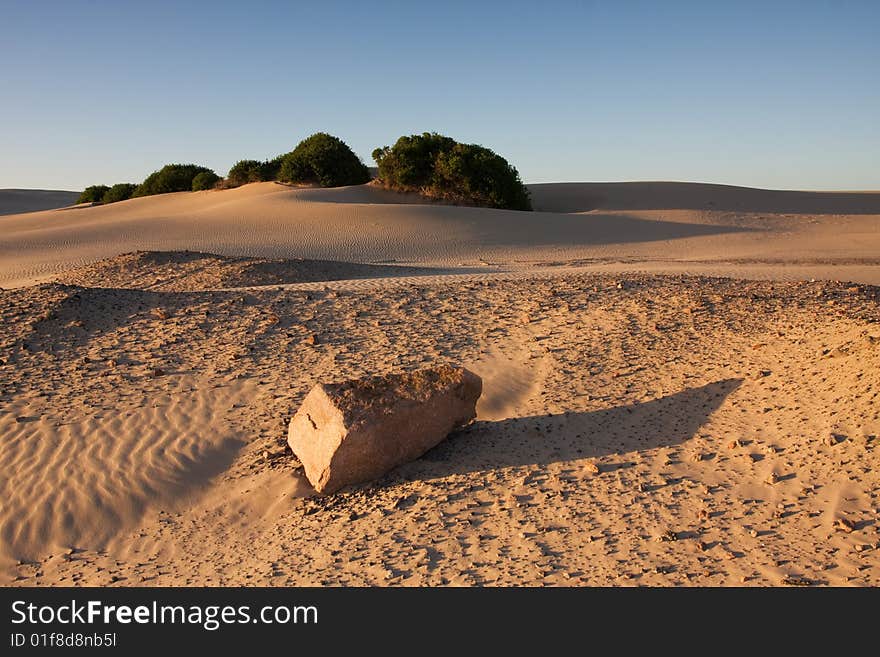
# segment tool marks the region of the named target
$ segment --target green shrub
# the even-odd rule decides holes
[[[147,177],[136,189],[132,196],[136,197],[192,190],[193,180],[197,175],[203,172],[214,173],[208,168],[192,164],[169,164]]]
[[[261,164],[261,180],[266,181],[270,181],[279,180],[281,168],[283,162],[287,154],[283,154],[266,161]]]
[[[241,160],[232,166],[227,175],[226,179],[229,186],[237,187],[245,184],[262,180],[262,162],[255,160]]]
[[[220,178],[217,174],[212,171],[204,171],[197,174],[192,180],[192,191],[200,191],[213,189]]]
[[[281,164],[286,155],[281,155],[273,159],[265,161],[249,160],[242,160],[238,162],[230,169],[226,179],[226,185],[229,187],[235,187],[254,182],[261,182],[277,180],[279,176]]]
[[[279,179],[286,182],[318,184],[323,187],[332,187],[362,184],[370,180],[369,171],[353,151],[340,139],[325,133],[316,133],[299,143],[292,152],[284,156],[280,166]]]
[[[106,191],[102,198],[102,203],[111,203],[129,199],[132,195],[137,186],[137,185],[130,183],[120,183],[112,186]]]
[[[380,182],[387,187],[401,191],[416,191],[429,196],[454,202],[501,209],[532,210],[528,191],[523,184],[516,169],[503,158],[492,151],[479,145],[459,143],[452,139],[435,133],[425,133],[421,135],[401,136],[392,147],[377,148],[372,154],[378,165]]]
[[[105,185],[94,185],[86,188],[79,196],[76,202],[79,203],[98,203],[102,202],[104,195],[110,188]]]
[[[393,146],[374,150],[372,154],[378,165],[380,180],[389,186],[410,190],[424,188],[430,185],[438,155],[443,151],[452,149],[457,143],[452,139],[435,133],[424,133],[423,135],[401,136]]]

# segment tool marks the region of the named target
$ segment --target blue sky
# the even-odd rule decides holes
[[[302,138],[322,129],[343,138],[369,165],[372,148],[392,143],[399,135],[432,130],[490,147],[511,160],[526,181],[686,180],[793,189],[880,189],[880,1],[726,2],[516,2],[274,2],[257,0],[168,2],[0,0],[0,186],[78,189],[94,183],[137,182],[166,162],[196,162],[224,174],[237,159],[270,157],[291,149]]]

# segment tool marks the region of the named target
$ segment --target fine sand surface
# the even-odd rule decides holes
[[[429,204],[367,186],[330,190],[294,189],[265,182],[229,191],[168,195],[113,204],[4,217],[0,222],[0,285],[0,337],[0,583],[7,585],[880,585],[880,286],[880,194],[781,192],[663,183],[533,185],[538,213],[517,213]],[[286,425],[313,383],[419,367],[440,361],[465,364],[485,379],[477,420],[419,459],[376,482],[316,497],[286,444]]]
[[[80,192],[53,190],[10,189],[0,189],[0,215],[9,215],[55,209],[73,205],[78,197]]]
[[[258,183],[231,190],[171,194],[130,200],[104,206],[72,208],[4,217],[0,226],[0,286],[11,287],[49,280],[59,272],[134,251],[198,251],[237,257],[302,258],[364,263],[511,268],[553,264],[589,264],[635,271],[641,263],[653,271],[668,265],[670,271],[734,276],[750,268],[758,278],[772,278],[777,266],[797,267],[806,278],[846,279],[880,285],[880,193],[775,192],[723,186],[679,183],[555,184],[530,186],[538,212],[526,213],[425,203],[413,195],[399,195],[370,185],[326,190],[293,188],[275,183]]]

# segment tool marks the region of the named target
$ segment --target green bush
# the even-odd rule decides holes
[[[134,191],[133,196],[138,197],[159,194],[192,190],[194,177],[203,172],[214,173],[208,168],[192,164],[169,164],[147,177]]]
[[[255,160],[241,160],[232,166],[227,175],[226,179],[229,186],[237,187],[248,183],[262,181],[262,162]]]
[[[132,195],[137,186],[137,185],[130,183],[120,183],[112,186],[106,191],[102,198],[102,203],[111,203],[129,199]]]
[[[318,184],[323,187],[332,187],[362,184],[371,180],[368,169],[352,150],[340,139],[325,133],[316,133],[299,143],[292,152],[284,156],[280,166],[279,179],[286,182]]]
[[[401,136],[392,147],[377,148],[372,154],[378,165],[380,182],[387,187],[401,191],[416,191],[429,196],[454,202],[501,209],[532,210],[528,189],[524,186],[516,169],[503,158],[492,151],[479,145],[459,143],[452,139],[435,133],[425,133],[421,135]]]
[[[204,171],[197,174],[192,180],[192,191],[200,191],[213,189],[220,178],[217,174],[212,171]]]
[[[424,133],[423,135],[401,136],[393,146],[374,150],[372,156],[379,166],[379,177],[382,182],[395,188],[412,190],[429,187],[434,172],[435,162],[441,152],[452,149],[457,143],[452,139],[435,133]]]
[[[286,155],[281,155],[273,159],[265,161],[249,160],[242,160],[238,162],[230,169],[226,179],[226,185],[229,187],[235,187],[254,182],[261,182],[277,180],[279,176],[281,164]]]
[[[261,164],[261,180],[266,181],[270,181],[279,180],[281,168],[283,162],[287,154],[282,154],[271,160],[267,160]]]
[[[98,203],[102,202],[104,195],[110,188],[105,185],[94,185],[86,188],[79,196],[76,202],[79,203]]]

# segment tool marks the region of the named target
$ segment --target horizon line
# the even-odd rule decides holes
[[[531,182],[524,181],[523,184],[527,186],[552,185],[603,185],[650,184],[670,184],[712,186],[768,192],[834,193],[867,194],[880,193],[880,188],[876,189],[811,188],[798,188],[760,187],[730,183],[713,182],[693,180],[631,179],[633,180],[567,180]],[[0,191],[47,192],[81,193],[83,189],[66,189],[30,187],[0,187]],[[279,182],[277,181],[262,181],[266,182]]]

